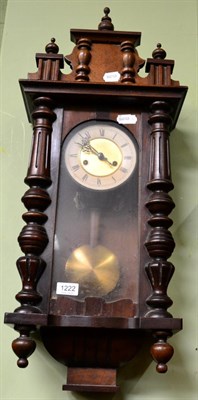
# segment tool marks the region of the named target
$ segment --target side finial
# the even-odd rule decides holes
[[[114,29],[114,27],[111,21],[111,19],[108,14],[110,13],[110,11],[109,7],[105,7],[104,10],[104,12],[105,16],[103,16],[99,25],[98,24],[98,29],[101,30],[109,30],[113,31]]]
[[[152,55],[154,59],[165,59],[166,55],[166,51],[165,50],[161,48],[161,43],[159,43],[158,42],[157,47],[153,52]]]
[[[57,44],[55,42],[55,38],[52,38],[50,43],[46,45],[45,50],[47,54],[51,53],[56,54],[59,52],[59,48]]]

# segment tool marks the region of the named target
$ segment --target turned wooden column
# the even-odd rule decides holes
[[[147,186],[151,193],[149,200],[146,205],[151,214],[148,223],[151,229],[145,244],[151,260],[146,266],[145,269],[152,288],[152,292],[146,302],[149,307],[146,317],[163,318],[170,318],[173,316],[166,310],[172,305],[172,301],[167,294],[168,285],[174,272],[174,265],[167,260],[171,255],[175,247],[175,243],[169,228],[172,224],[172,220],[168,216],[174,207],[174,203],[168,193],[174,187],[171,178],[169,143],[169,135],[171,124],[170,107],[165,101],[157,101],[152,104],[152,113],[149,120],[152,128],[151,135],[151,151],[149,180]],[[172,335],[171,331],[159,331],[153,333],[157,341],[152,347],[151,352],[154,359],[158,362],[157,369],[158,372],[166,372],[167,368],[166,363],[171,357],[173,353],[172,348],[166,341],[167,337]]]
[[[90,53],[91,47],[91,41],[86,38],[81,38],[80,40],[79,38],[78,44],[77,44],[79,52],[78,53],[78,65],[76,69],[76,75],[75,79],[78,81],[89,81],[89,75],[90,69],[89,65],[91,58],[91,51]]]
[[[124,41],[126,42],[121,43],[121,50],[123,53],[123,68],[121,72],[121,82],[124,83],[133,83],[135,82],[135,78],[134,78],[136,70],[134,69],[135,57],[134,47],[133,43],[129,41]]]
[[[25,314],[41,312],[38,305],[41,300],[41,296],[37,291],[37,283],[46,266],[45,262],[41,256],[48,243],[48,237],[44,226],[47,219],[45,212],[51,201],[50,197],[46,189],[51,185],[50,168],[51,138],[52,124],[56,117],[52,109],[53,105],[49,97],[40,97],[35,100],[35,108],[32,114],[33,122],[33,141],[30,162],[25,182],[30,187],[24,195],[22,200],[28,211],[23,214],[23,219],[26,223],[18,238],[19,244],[24,255],[17,260],[17,266],[22,282],[22,290],[16,295],[16,299],[22,304],[14,312]],[[27,366],[27,357],[35,350],[35,343],[29,337],[30,330],[34,330],[34,326],[25,327],[17,324],[14,328],[20,332],[20,337],[13,342],[13,349],[19,358],[18,364],[21,368]]]
[[[174,240],[168,228],[172,225],[172,221],[168,216],[174,207],[174,203],[168,193],[173,188],[173,184],[171,180],[169,147],[169,130],[171,123],[168,104],[162,101],[155,101],[152,106],[152,114],[148,122],[152,125],[151,140],[150,176],[147,186],[151,193],[149,200],[146,205],[151,214],[148,223],[151,228],[145,245],[152,260],[146,267],[146,271],[152,287],[153,292],[147,301],[147,303],[150,308],[146,316],[161,317],[169,317],[172,315],[166,310],[173,303],[166,293],[167,288],[174,271],[173,265],[167,260],[171,255],[175,246]]]

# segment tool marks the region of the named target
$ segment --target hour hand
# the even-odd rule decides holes
[[[108,164],[112,166],[116,166],[117,164],[116,160],[115,162],[114,160],[112,164],[102,152],[98,152],[88,141],[83,147],[82,150],[85,151],[90,152],[96,155],[97,156],[99,160],[107,162]]]

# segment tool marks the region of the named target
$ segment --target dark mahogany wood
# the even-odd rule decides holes
[[[117,373],[116,369],[90,368],[86,368],[86,374],[85,369],[79,368],[68,368],[67,377],[67,385],[63,385],[63,390],[68,390],[72,391],[74,389],[78,391],[97,392],[99,387],[101,392],[116,392],[119,390],[119,386],[116,385],[116,373]]]
[[[36,53],[37,72],[28,74],[28,79],[19,81],[29,120],[33,126],[33,139],[29,166],[25,182],[29,187],[21,200],[27,210],[22,216],[26,224],[19,235],[18,241],[24,255],[18,259],[17,264],[22,283],[22,290],[15,296],[21,305],[13,312],[5,314],[5,322],[13,325],[20,335],[13,343],[13,349],[18,358],[18,366],[24,369],[28,364],[28,358],[35,349],[35,341],[30,334],[35,331],[39,331],[44,344],[49,353],[58,361],[68,366],[67,384],[63,385],[63,390],[103,392],[114,392],[118,390],[116,383],[116,371],[119,366],[135,357],[143,343],[155,340],[150,352],[157,365],[157,372],[164,373],[167,369],[167,363],[173,354],[173,348],[166,340],[182,328],[181,318],[174,318],[168,310],[172,303],[167,293],[169,283],[174,272],[174,266],[168,260],[174,250],[175,242],[169,229],[173,223],[169,215],[175,206],[169,193],[173,188],[171,177],[169,138],[171,132],[175,127],[188,89],[171,78],[175,61],[166,59],[166,53],[159,42],[146,64],[147,77],[140,77],[139,72],[145,62],[139,55],[137,49],[142,35],[138,32],[116,32],[109,14],[110,10],[107,6],[97,30],[71,29],[71,39],[75,45],[71,55],[63,57],[53,37],[43,53]],[[116,122],[118,115],[131,114],[136,115],[137,123],[133,125],[126,124],[129,134],[133,136],[137,144],[138,154],[138,210],[136,214],[138,222],[138,240],[137,265],[134,276],[126,275],[125,281],[132,279],[136,289],[134,297],[126,290],[126,295],[116,300],[92,297],[80,300],[54,295],[52,291],[54,271],[60,267],[54,264],[54,237],[58,208],[59,172],[62,144],[69,133],[76,125],[89,120],[104,120]],[[104,75],[108,72],[116,72],[120,78],[115,82],[104,81]],[[72,68],[69,74],[63,73],[64,61]],[[123,246],[122,252],[123,260],[129,250],[127,246]],[[126,196],[124,190],[121,192],[124,202]],[[64,210],[67,216],[67,203]],[[110,208],[111,204],[107,202],[106,206]],[[115,238],[117,245],[120,239]],[[123,226],[119,226],[122,233]]]
[[[78,54],[78,65],[76,69],[76,75],[75,79],[78,81],[89,81],[89,71],[90,73],[89,63],[91,59],[91,51],[90,53],[91,47],[91,42],[89,39],[83,38],[81,39],[79,39],[78,44],[79,53]]]
[[[121,43],[121,49],[123,53],[123,68],[121,72],[121,82],[124,83],[128,83],[135,82],[135,70],[134,66],[135,60],[135,53],[133,43],[129,41],[126,41]]]
[[[167,317],[171,315],[165,310],[172,305],[172,302],[166,293],[167,288],[174,271],[173,265],[166,260],[171,256],[174,249],[175,244],[171,234],[168,228],[172,225],[172,221],[168,216],[174,207],[174,204],[167,192],[174,188],[171,180],[170,163],[169,138],[169,128],[171,125],[171,118],[168,112],[169,108],[167,103],[158,101],[152,104],[152,109],[153,113],[150,117],[149,122],[152,126],[151,139],[150,174],[147,186],[152,192],[151,196],[146,205],[153,216],[147,221],[151,228],[147,241],[145,244],[152,261],[146,266],[146,270],[153,289],[153,293],[146,302],[152,308],[146,315],[156,317],[160,316]]]

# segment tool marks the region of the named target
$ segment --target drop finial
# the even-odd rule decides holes
[[[100,24],[98,25],[98,29],[101,30],[109,30],[113,31],[114,29],[114,27],[111,21],[111,19],[108,14],[110,13],[110,11],[109,7],[105,7],[104,10],[104,14],[105,14],[102,18]]]
[[[161,48],[161,43],[159,43],[158,42],[157,47],[153,52],[152,55],[154,59],[165,59],[166,55],[166,51],[165,50]]]

